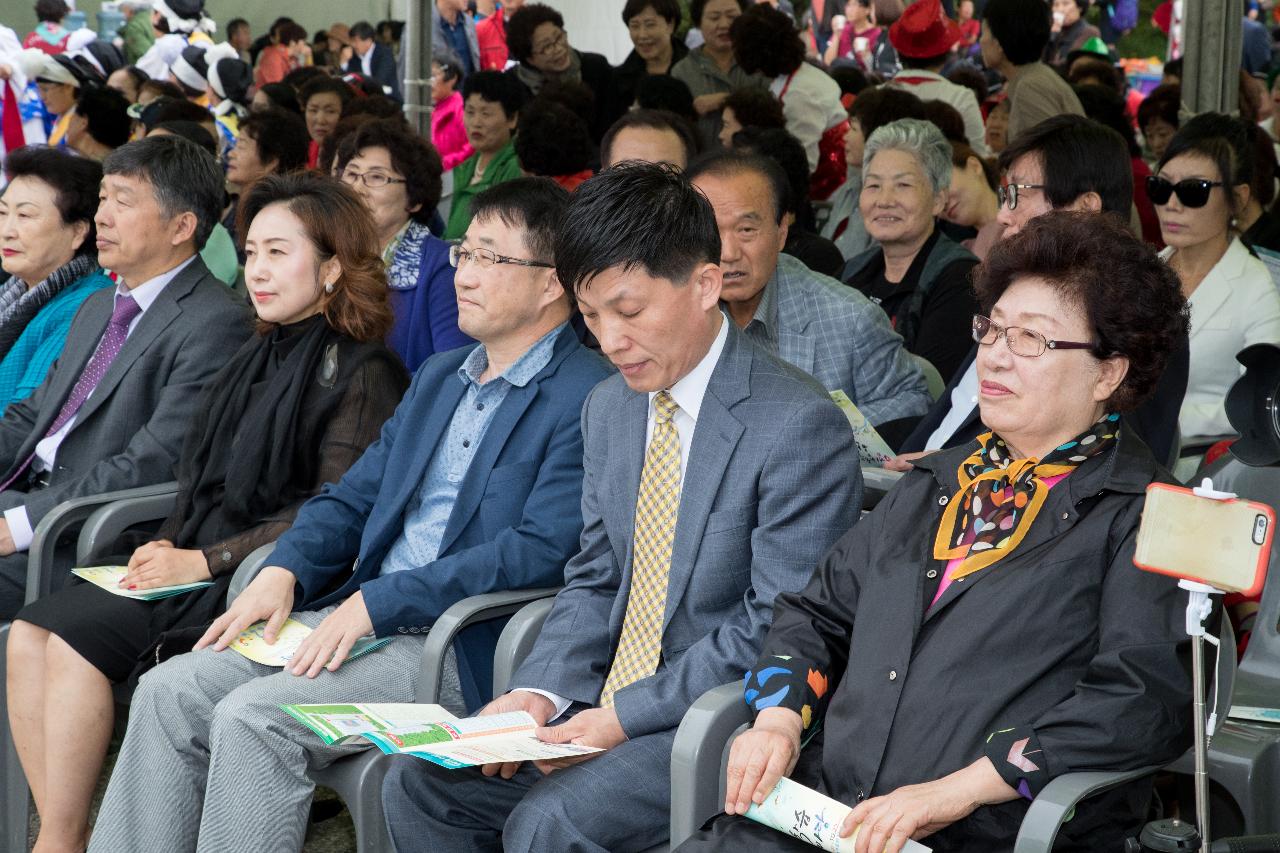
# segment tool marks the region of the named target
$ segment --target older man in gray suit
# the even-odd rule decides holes
[[[583,408],[585,526],[579,552],[566,567],[566,587],[558,596],[534,650],[513,679],[514,689],[481,712],[526,711],[539,721],[544,741],[586,744],[608,750],[580,760],[452,773],[406,759],[392,768],[383,791],[389,829],[398,850],[615,851],[642,850],[667,838],[671,743],[685,711],[704,690],[740,678],[768,628],[774,596],[804,586],[819,555],[857,518],[862,490],[857,455],[847,422],[813,379],[754,345],[720,313],[720,247],[712,209],[676,170],[632,163],[603,172],[577,190],[556,247],[557,275],[575,289],[585,320],[620,373],[596,386]]]
[[[813,375],[828,391],[843,390],[873,425],[880,426],[909,417],[911,426],[931,405],[926,379],[894,331],[885,312],[855,289],[815,272],[781,250],[787,239],[785,194],[790,191],[785,175],[774,161],[755,155],[722,151],[697,161],[689,170],[690,181],[709,198],[715,210],[721,236],[724,285],[722,296],[730,316],[746,334],[786,361]]]
[[[251,333],[247,312],[196,256],[220,217],[224,177],[209,154],[181,137],[151,137],[122,147],[107,157],[96,223],[99,262],[119,276],[118,287],[101,290],[89,297],[76,315],[61,357],[32,396],[9,407],[0,421],[0,619],[10,619],[24,603],[27,555],[36,525],[58,503],[74,498],[172,480],[174,463],[199,390]]]

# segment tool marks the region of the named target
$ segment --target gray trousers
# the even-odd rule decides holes
[[[384,647],[310,679],[256,663],[231,650],[218,653],[208,649],[174,657],[144,675],[133,698],[127,732],[91,838],[90,850],[100,853],[263,850],[296,851],[302,847],[314,786],[306,771],[373,747],[364,741],[331,746],[278,708],[282,703],[413,702],[424,638],[397,637]],[[464,713],[455,667],[446,667],[442,703],[456,713]],[[316,626],[330,610],[292,614],[304,624]]]
[[[675,729],[633,738],[602,754],[546,776],[528,763],[511,779],[487,778],[477,769],[446,770],[424,760],[408,756],[393,758],[383,787],[383,807],[395,853],[636,853],[665,841],[669,836],[670,758]]]

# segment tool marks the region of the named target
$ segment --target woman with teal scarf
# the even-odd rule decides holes
[[[10,181],[0,199],[0,264],[6,276],[0,281],[0,408],[26,398],[39,386],[62,351],[71,322],[85,299],[95,290],[113,283],[97,262],[94,221],[102,171],[99,163],[56,148],[29,146],[12,151],[4,163]]]

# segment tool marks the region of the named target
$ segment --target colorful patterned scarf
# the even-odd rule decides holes
[[[959,579],[995,563],[1013,551],[1023,539],[1047,498],[1048,488],[1042,483],[1043,478],[1068,474],[1086,460],[1107,450],[1114,442],[1119,430],[1119,414],[1108,414],[1082,434],[1058,447],[1044,458],[1010,459],[1006,443],[991,431],[978,436],[979,448],[957,468],[960,490],[947,504],[935,538],[933,556],[940,560],[963,559],[950,577]]]

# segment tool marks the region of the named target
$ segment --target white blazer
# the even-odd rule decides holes
[[[1234,432],[1226,416],[1224,403],[1227,392],[1244,371],[1234,356],[1246,347],[1259,342],[1280,343],[1280,292],[1264,264],[1250,253],[1238,238],[1233,238],[1227,250],[1190,297],[1190,364],[1187,390],[1180,413],[1179,424],[1182,437],[1222,435]],[[1166,260],[1175,252],[1171,246],[1161,252],[1160,257]]]

